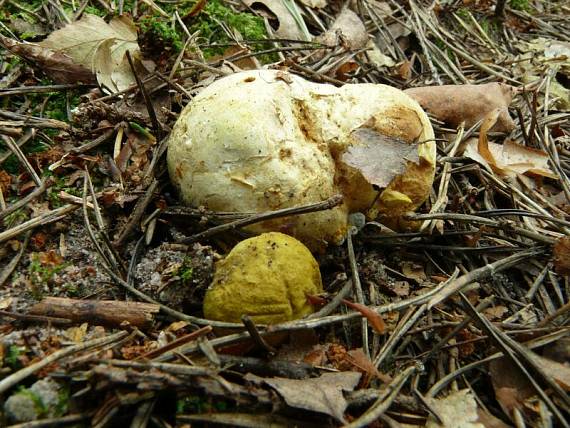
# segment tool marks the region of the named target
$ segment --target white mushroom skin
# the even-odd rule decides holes
[[[171,179],[177,188],[184,203],[216,211],[261,212],[319,202],[339,193],[344,194],[344,203],[334,209],[269,221],[250,227],[252,232],[278,231],[295,236],[314,250],[329,243],[337,244],[343,240],[347,227],[347,214],[353,212],[382,213],[396,219],[404,212],[416,209],[428,196],[435,170],[435,143],[431,141],[419,145],[420,165],[410,162],[405,172],[394,179],[377,199],[377,193],[358,171],[338,160],[350,142],[349,133],[363,125],[390,137],[397,137],[409,143],[434,139],[434,134],[427,115],[414,100],[398,89],[378,84],[348,84],[339,88],[328,84],[313,83],[294,75],[274,70],[254,70],[234,74],[220,79],[203,90],[182,112],[170,136],[167,159]]]

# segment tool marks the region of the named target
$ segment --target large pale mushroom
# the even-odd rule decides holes
[[[261,212],[322,201],[338,193],[344,196],[343,204],[330,210],[268,221],[251,227],[252,232],[280,231],[296,237],[314,249],[342,241],[346,233],[348,213],[363,212],[370,216],[383,214],[383,221],[397,228],[401,215],[420,206],[428,195],[434,179],[436,150],[433,131],[428,118],[417,102],[400,90],[381,84],[348,84],[341,87],[310,82],[298,76],[275,70],[253,70],[234,74],[220,79],[203,90],[182,112],[170,136],[168,152],[169,173],[184,203],[217,211]],[[401,154],[412,151],[414,155],[405,160]],[[384,175],[378,181],[369,175]]]

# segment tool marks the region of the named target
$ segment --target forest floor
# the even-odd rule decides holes
[[[74,426],[115,427],[227,426],[476,427],[570,426],[570,178],[570,8],[567,1],[513,0],[496,4],[488,0],[415,1],[335,0],[0,0],[0,404],[0,426],[35,427]],[[400,89],[425,88],[419,101],[428,112],[438,141],[435,179],[427,202],[405,218],[413,225],[406,230],[387,229],[382,217],[368,219],[342,244],[317,253],[325,294],[308,298],[311,305],[325,304],[315,316],[267,326],[247,322],[226,327],[203,316],[203,301],[217,265],[237,243],[250,235],[238,221],[258,222],[256,213],[215,213],[198,206],[182,207],[165,165],[168,136],[183,108],[206,86],[234,72],[261,68],[277,69],[319,83],[337,86],[356,83],[386,84]],[[235,220],[239,224],[211,229]]]

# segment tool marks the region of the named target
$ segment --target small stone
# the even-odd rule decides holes
[[[32,421],[47,417],[55,417],[60,399],[60,386],[50,378],[46,378],[36,382],[29,388],[24,388],[16,392],[9,397],[4,404],[4,410],[9,421],[16,423]]]

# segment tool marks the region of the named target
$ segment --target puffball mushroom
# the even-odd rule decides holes
[[[306,294],[317,294],[323,292],[319,266],[308,248],[291,236],[276,232],[262,234],[242,241],[233,248],[226,258],[216,263],[215,272],[212,284],[206,293],[203,305],[204,316],[209,319],[240,323],[242,314],[248,314],[255,323],[272,324],[300,318],[313,312],[313,308],[307,301]]]
[[[417,102],[400,90],[382,84],[348,84],[341,87],[310,82],[298,76],[275,70],[252,70],[229,75],[209,85],[182,111],[170,136],[167,158],[170,176],[184,203],[216,211],[261,212],[319,202],[339,193],[344,196],[343,204],[330,210],[272,220],[248,227],[251,232],[280,231],[296,237],[313,249],[321,248],[328,243],[340,244],[346,235],[348,213],[363,212],[369,216],[384,215],[383,222],[396,228],[403,213],[414,210],[424,202],[428,195],[434,179],[436,150],[433,130],[427,116]],[[377,163],[383,167],[382,139],[358,143],[354,133],[363,130],[391,138],[406,149],[415,148],[416,161],[399,160],[402,166],[380,189],[381,193],[366,179],[361,170],[346,162],[343,155],[355,145],[376,150]]]

